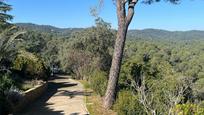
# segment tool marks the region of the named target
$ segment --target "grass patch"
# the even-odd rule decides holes
[[[82,83],[86,91],[87,90],[89,90],[87,89],[91,90],[90,85],[87,81],[83,80],[77,80],[81,83]]]
[[[89,93],[87,92],[92,92],[91,95],[87,96],[85,96],[85,98],[86,106],[90,114],[91,115],[116,115],[116,112],[112,111],[113,110],[108,110],[102,107],[102,97],[98,95],[91,89],[89,84],[88,82],[83,80],[79,80],[79,82],[80,82],[84,85],[85,91],[85,92]]]

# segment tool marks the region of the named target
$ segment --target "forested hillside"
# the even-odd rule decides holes
[[[130,30],[128,33],[128,39],[125,48],[124,57],[120,74],[117,100],[114,106],[114,110],[120,115],[142,114],[151,113],[151,111],[155,111],[159,114],[175,113],[178,111],[185,111],[192,108],[198,108],[197,112],[203,113],[204,86],[203,82],[204,76],[204,31],[171,31],[151,29],[146,29],[144,30]],[[101,19],[98,19],[95,26],[89,28],[77,29],[62,29],[50,26],[42,26],[31,24],[16,24],[22,29],[28,31],[21,38],[25,41],[19,44],[19,46],[27,46],[23,48],[27,51],[34,53],[43,59],[47,66],[51,68],[55,67],[59,68],[61,72],[71,74],[76,79],[88,80],[90,86],[95,92],[101,96],[103,96],[107,87],[108,75],[111,63],[111,59],[113,51],[113,44],[115,40],[116,31],[112,29],[110,25]]]
[[[15,24],[21,28],[32,31],[44,32],[49,33],[56,34],[60,36],[68,36],[73,32],[82,30],[84,28],[58,28],[53,26],[47,25],[40,25],[29,23],[17,23]]]
[[[182,39],[186,40],[197,39],[203,39],[204,37],[204,31],[197,30],[185,31],[171,31],[155,29],[146,29],[142,30],[129,30],[128,33],[128,39],[144,38],[147,39]],[[68,36],[69,35],[73,32],[78,31],[80,31],[86,28],[58,28],[53,26],[47,25],[40,25],[29,23],[17,23],[16,25],[22,28],[24,28],[28,30],[30,30],[42,32],[53,33],[51,34],[58,33],[60,35]]]
[[[186,40],[199,39],[203,39],[204,35],[204,31],[195,30],[187,31],[169,31],[165,30],[153,29],[145,29],[143,30],[129,30],[128,35],[129,37],[134,39],[135,38],[139,38],[156,39],[172,39],[177,40],[182,39]]]

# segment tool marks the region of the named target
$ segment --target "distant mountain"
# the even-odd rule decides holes
[[[153,29],[146,29],[142,30],[129,30],[128,33],[128,37],[134,39],[134,38],[138,38],[155,39],[183,39],[187,40],[194,39],[204,39],[204,31],[195,30],[187,31],[169,31],[165,30]]]
[[[47,25],[39,25],[31,23],[17,23],[15,24],[21,28],[23,28],[29,30],[42,32],[51,33],[55,33],[60,35],[64,35],[64,36],[68,35],[73,32],[75,31],[79,31],[83,29],[84,28],[58,28],[53,26]]]
[[[135,39],[139,38],[152,39],[183,39],[187,40],[196,39],[204,39],[204,31],[195,30],[189,31],[171,31],[156,29],[146,29],[142,30],[129,30],[128,33],[128,39]],[[85,28],[58,28],[53,26],[47,25],[40,25],[29,23],[16,23],[16,25],[22,28],[24,28],[30,30],[43,32],[52,33],[56,33],[56,34],[65,36],[70,35],[70,33],[77,31],[83,30]]]

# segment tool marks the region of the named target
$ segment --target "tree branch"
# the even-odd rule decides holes
[[[126,12],[125,5],[126,1],[124,0],[119,0],[115,1],[117,2],[117,10],[118,24],[120,26],[126,26]]]
[[[128,5],[128,15],[126,17],[126,26],[128,27],[133,17],[134,13],[134,8],[138,1],[139,0],[129,0]]]

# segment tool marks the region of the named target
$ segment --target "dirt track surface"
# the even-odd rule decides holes
[[[86,93],[84,93],[83,85],[81,83],[69,78],[69,76],[58,76],[54,78],[52,79],[54,80],[50,80],[48,84],[48,89],[37,101],[32,104],[31,104],[21,113],[18,115],[88,115],[88,112],[86,108],[84,100]]]

